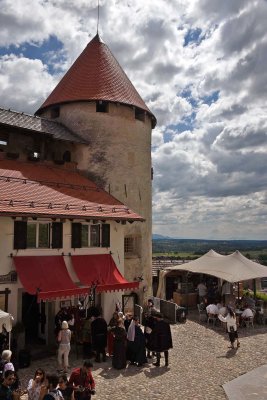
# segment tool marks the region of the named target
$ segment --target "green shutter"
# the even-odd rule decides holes
[[[80,223],[72,223],[72,234],[71,247],[74,248],[81,248],[82,238],[82,224]]]
[[[27,245],[27,222],[25,221],[14,221],[14,249],[26,249]]]
[[[102,247],[110,247],[110,224],[102,224]]]
[[[63,226],[62,222],[53,222],[52,225],[52,248],[56,248],[59,249],[63,247]]]

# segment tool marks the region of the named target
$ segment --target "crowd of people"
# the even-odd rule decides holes
[[[73,369],[69,379],[68,379],[66,374],[46,374],[43,369],[39,368],[35,371],[33,378],[30,379],[26,390],[21,390],[19,383],[19,380],[14,370],[10,369],[4,370],[0,386],[0,400],[18,400],[22,394],[28,393],[28,400],[89,400],[94,393],[95,395],[95,382],[91,372],[93,365],[90,360],[85,360],[82,367]]]
[[[233,350],[235,341],[238,349],[240,346],[240,342],[238,338],[238,327],[246,326],[246,322],[254,318],[256,311],[256,307],[255,300],[250,297],[242,297],[236,304],[235,298],[233,295],[233,285],[228,282],[223,282],[221,294],[216,297],[208,299],[208,290],[205,282],[200,282],[197,287],[199,303],[199,310],[206,313],[207,320],[220,321],[224,323],[229,336],[230,346]]]
[[[89,400],[95,393],[95,382],[91,372],[93,366],[91,359],[96,363],[105,362],[108,356],[112,359],[112,367],[119,370],[126,368],[127,363],[141,367],[147,363],[147,358],[155,357],[154,367],[160,366],[161,352],[164,352],[165,366],[169,366],[168,350],[173,347],[170,327],[161,314],[155,310],[153,301],[149,300],[144,312],[143,327],[141,327],[138,317],[128,314],[124,316],[122,312],[115,311],[108,324],[102,316],[100,310],[94,307],[90,309],[82,327],[83,350],[85,361],[81,367],[70,370],[69,359],[73,333],[68,321],[60,319],[64,313],[59,314],[56,319],[56,336],[58,343],[58,351],[57,356],[58,368],[55,374],[46,374],[42,367],[36,370],[34,376],[30,379],[26,388],[22,391],[19,379],[12,361],[12,352],[8,350],[3,350],[0,365],[0,400],[17,400],[24,393],[28,393],[28,400]]]

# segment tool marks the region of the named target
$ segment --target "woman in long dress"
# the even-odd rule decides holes
[[[122,369],[126,368],[126,338],[127,334],[125,329],[124,327],[124,323],[122,319],[117,320],[117,326],[111,330],[112,333],[114,338],[113,347],[113,351],[112,366],[116,369]]]
[[[147,363],[145,343],[145,337],[143,332],[139,324],[139,320],[137,316],[133,317],[133,318],[128,330],[127,337],[127,352],[128,360],[129,358],[131,364],[135,364],[140,367],[144,364]]]
[[[107,343],[109,357],[113,355],[113,353],[114,337],[112,333],[112,330],[117,326],[118,318],[118,313],[116,310],[113,314],[113,315],[109,322],[108,327],[108,334]]]

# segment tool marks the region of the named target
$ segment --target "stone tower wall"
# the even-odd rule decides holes
[[[151,180],[151,117],[147,114],[144,121],[135,119],[134,107],[109,102],[108,113],[96,112],[96,102],[77,102],[60,106],[60,115],[57,119],[70,129],[89,141],[89,146],[76,146],[75,154],[72,155],[72,160],[78,162],[78,168],[84,171],[89,177],[102,186],[105,190],[145,218],[145,222],[126,223],[124,227],[126,236],[132,235],[136,240],[138,250],[137,254],[125,256],[125,277],[130,280],[143,274],[144,280],[141,284],[139,294],[141,303],[151,293],[152,283],[152,245],[151,241],[152,225],[151,219],[152,209]],[[50,117],[48,109],[42,116]],[[148,290],[144,292],[144,285]]]

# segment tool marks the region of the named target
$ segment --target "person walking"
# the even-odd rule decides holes
[[[68,322],[67,321],[63,321],[61,327],[61,329],[58,334],[58,340],[59,344],[58,353],[58,360],[59,370],[64,372],[67,373],[67,369],[69,368],[69,359],[68,359],[71,347],[70,343],[71,341],[71,332],[68,326]]]
[[[173,347],[172,341],[172,337],[169,323],[163,320],[163,316],[161,313],[157,312],[155,315],[156,322],[154,327],[151,333],[151,349],[156,352],[156,363],[152,363],[157,367],[161,366],[160,365],[160,353],[164,351],[165,362],[165,366],[169,366],[169,357],[168,350]]]
[[[96,352],[96,355],[95,362],[101,362],[101,361],[100,357],[102,353],[102,361],[105,362],[106,360],[106,353],[105,349],[107,345],[107,324],[105,320],[101,316],[100,312],[96,309],[94,315],[95,319],[94,319],[91,324],[91,328],[92,342],[93,348]]]
[[[75,368],[72,372],[69,381],[69,386],[74,389],[74,394],[75,400],[87,400],[91,399],[91,395],[95,395],[95,382],[91,372],[93,365],[89,360],[85,360],[81,368]]]
[[[240,346],[240,344],[238,336],[237,325],[236,316],[232,308],[228,306],[227,309],[227,313],[225,317],[224,317],[220,314],[219,313],[218,317],[221,321],[226,323],[230,342],[230,346],[228,346],[232,349],[234,349],[234,344],[236,339],[237,341],[237,348],[241,347]]]

